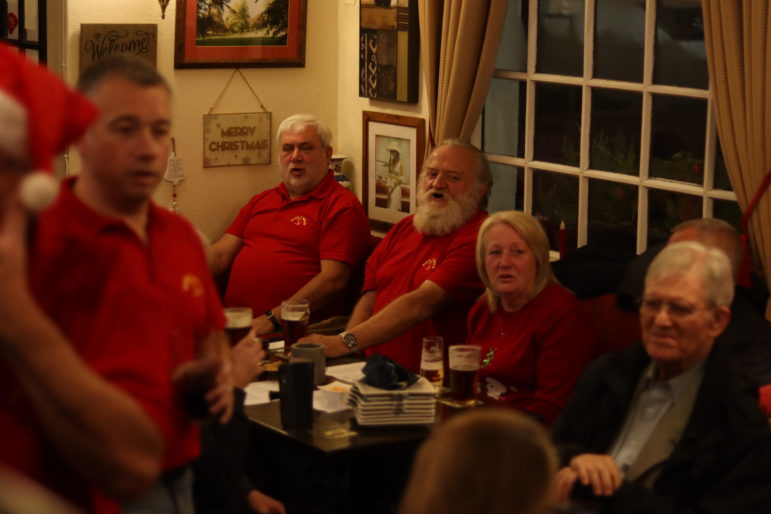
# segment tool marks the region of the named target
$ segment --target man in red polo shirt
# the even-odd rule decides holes
[[[192,512],[192,478],[187,466],[199,453],[199,431],[191,418],[193,406],[201,416],[209,413],[226,422],[232,410],[232,397],[221,330],[224,324],[222,309],[210,277],[200,238],[186,221],[154,205],[150,199],[164,172],[170,148],[171,101],[169,87],[155,69],[141,60],[119,57],[101,61],[85,72],[78,86],[102,112],[78,145],[83,162],[81,175],[65,180],[56,202],[39,217],[30,254],[30,285],[38,303],[71,342],[71,347],[101,380],[129,394],[120,400],[140,410],[149,424],[155,452],[159,454],[141,488],[121,483],[109,490],[100,485],[112,471],[88,452],[123,453],[130,451],[79,421],[79,417],[101,415],[115,432],[123,432],[122,418],[111,416],[111,406],[94,401],[86,413],[70,412],[74,426],[59,425],[57,437],[96,439],[89,448],[85,444],[52,448],[29,441],[37,432],[36,422],[23,414],[24,401],[20,409],[8,414],[20,434],[13,443],[28,446],[27,466],[33,476],[91,512]],[[187,394],[200,380],[204,382],[197,394]],[[138,459],[141,455],[123,455],[123,459]],[[155,481],[162,465],[162,479]]]
[[[98,114],[96,107],[82,96],[69,90],[60,79],[45,69],[19,55],[18,50],[0,44],[0,284],[0,426],[4,441],[0,446],[0,466],[11,468],[38,481],[91,512],[118,512],[115,501],[103,501],[97,490],[115,498],[129,498],[144,493],[157,477],[162,463],[163,443],[158,429],[136,400],[116,383],[98,373],[41,308],[31,291],[27,266],[28,219],[26,209],[39,209],[56,194],[56,183],[49,177],[55,156],[78,138]],[[20,488],[12,493],[15,500],[20,500],[25,493]],[[58,268],[61,274],[67,274],[63,264]]]
[[[351,277],[366,256],[370,239],[368,221],[362,206],[355,196],[337,183],[329,166],[332,153],[331,132],[326,124],[309,114],[296,114],[284,120],[277,131],[282,183],[253,197],[241,211],[223,236],[213,244],[212,272],[217,275],[232,265],[225,295],[225,305],[251,307],[256,316],[254,326],[258,335],[279,331],[281,301],[289,299],[306,299],[310,302],[311,320],[322,320],[334,315],[347,314],[346,294]]]
[[[385,355],[415,371],[419,370],[422,337],[429,335],[442,335],[447,345],[462,343],[465,339],[465,324],[470,307],[483,290],[475,265],[475,248],[477,231],[487,213],[480,208],[492,184],[492,176],[483,155],[475,146],[457,140],[448,140],[437,147],[427,159],[421,174],[417,214],[404,219],[392,228],[367,261],[363,294],[353,312],[347,330],[338,336],[310,336],[304,340],[325,343],[327,356],[340,356],[366,347],[368,355],[376,353]]]

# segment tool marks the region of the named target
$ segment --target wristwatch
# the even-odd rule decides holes
[[[266,310],[265,315],[272,324],[275,330],[279,332],[283,329],[280,323],[271,310]]]
[[[358,351],[358,344],[356,335],[352,333],[346,331],[341,333],[340,336],[343,344],[352,352]]]

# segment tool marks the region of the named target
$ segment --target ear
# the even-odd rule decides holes
[[[331,160],[331,158],[333,154],[333,148],[332,146],[328,146],[325,151],[328,160]]]
[[[714,318],[710,327],[713,337],[718,337],[725,329],[730,321],[731,317],[731,312],[729,308],[724,306],[715,308],[714,313]]]

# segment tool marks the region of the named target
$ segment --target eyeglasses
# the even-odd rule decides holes
[[[658,314],[662,309],[666,308],[668,314],[671,318],[682,319],[689,317],[702,310],[711,310],[713,307],[695,307],[678,302],[669,302],[657,299],[643,297],[637,300],[637,303],[640,311],[647,314]]]

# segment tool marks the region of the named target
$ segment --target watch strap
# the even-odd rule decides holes
[[[282,329],[281,325],[279,321],[272,312],[271,310],[266,310],[265,315],[268,319],[273,325],[275,330],[277,331],[281,331]]]

